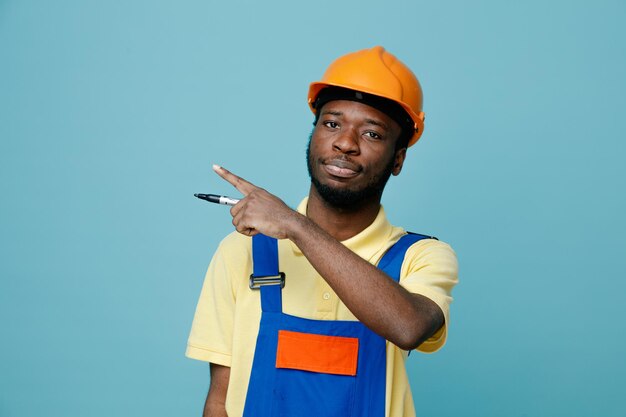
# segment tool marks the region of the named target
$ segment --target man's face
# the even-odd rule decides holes
[[[337,100],[328,102],[321,108],[319,118],[312,132],[307,151],[307,164],[312,183],[322,199],[333,206],[343,208],[352,208],[373,200],[379,201],[385,185],[391,174],[396,175],[400,173],[407,149],[395,150],[396,142],[401,132],[400,128],[396,122],[385,114],[370,106],[354,101]]]

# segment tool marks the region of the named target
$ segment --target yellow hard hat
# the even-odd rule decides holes
[[[320,92],[327,87],[340,87],[381,97],[399,104],[411,119],[414,131],[408,142],[408,146],[415,144],[420,137],[424,127],[424,113],[422,109],[423,96],[421,87],[416,77],[410,69],[393,55],[380,46],[376,46],[370,49],[362,50],[345,55],[337,59],[328,67],[321,80],[310,84],[308,96],[308,103],[314,114],[317,110],[316,100]]]

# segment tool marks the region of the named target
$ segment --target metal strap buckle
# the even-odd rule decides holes
[[[262,276],[255,276],[252,274],[250,275],[249,284],[249,288],[254,290],[255,289],[260,289],[261,286],[270,285],[280,285],[281,289],[285,287],[285,275],[282,271],[278,275]]]

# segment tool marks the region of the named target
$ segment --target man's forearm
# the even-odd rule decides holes
[[[327,282],[355,317],[375,332],[403,349],[413,349],[437,331],[444,323],[443,315],[439,307],[431,300],[420,295],[410,293],[373,265],[361,258],[327,233],[305,216],[298,214],[293,220],[290,229],[289,237],[302,251],[311,264]]]
[[[205,403],[203,413],[203,417],[227,417],[225,406],[226,398],[230,375],[230,368],[228,367],[211,363],[210,368],[211,378],[209,391]]]
[[[205,404],[203,413],[203,417],[228,417],[225,408],[225,404],[221,403],[210,402],[208,398]]]

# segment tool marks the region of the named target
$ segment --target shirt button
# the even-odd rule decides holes
[[[323,299],[325,300],[329,300],[330,298],[330,294],[328,292],[324,292],[323,295]]]

